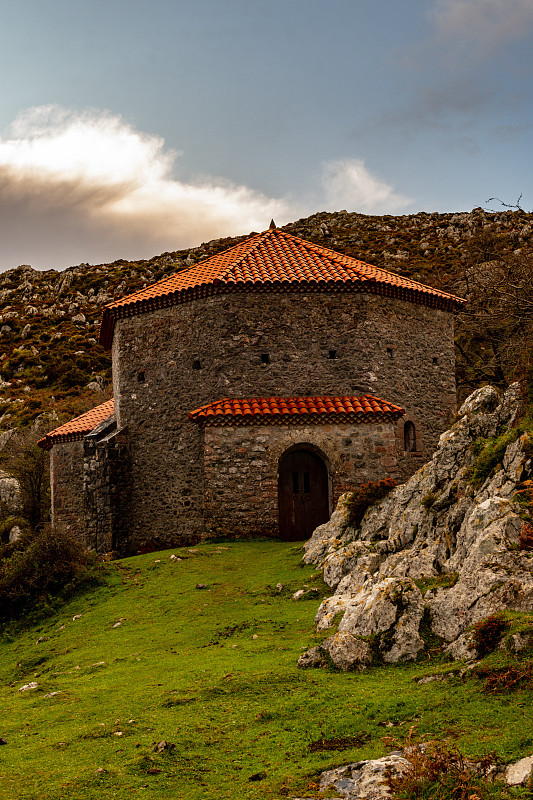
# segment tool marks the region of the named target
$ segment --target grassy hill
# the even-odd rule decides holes
[[[167,800],[218,800],[316,796],[316,778],[322,770],[366,757],[381,756],[410,737],[448,739],[470,756],[480,756],[493,750],[505,762],[533,753],[532,689],[487,693],[480,677],[460,678],[456,667],[438,658],[429,640],[427,653],[416,664],[376,667],[362,673],[296,669],[299,653],[317,642],[312,623],[323,588],[319,575],[300,565],[300,548],[277,542],[228,542],[135,557],[107,565],[105,581],[29,627],[6,628],[0,641],[0,735],[8,743],[0,747],[0,797],[5,800],[97,800],[101,798]],[[293,601],[291,593],[305,585],[317,589],[311,600]],[[531,796],[524,790],[494,790],[493,797]],[[416,681],[433,673],[444,679],[422,684]],[[507,661],[499,654],[487,657],[494,667]],[[21,691],[22,686],[37,683],[37,687]]]
[[[107,399],[111,374],[110,354],[98,344],[99,326],[103,307],[110,302],[230,247],[246,237],[235,237],[210,241],[195,248],[166,253],[148,260],[132,261],[121,260],[101,265],[80,264],[60,272],[53,270],[39,272],[26,265],[0,274],[0,431],[30,423],[43,412],[52,412],[60,422]],[[373,216],[347,212],[319,213],[284,226],[284,230],[362,260],[443,289],[462,295],[468,293],[466,275],[470,267],[518,252],[525,254],[533,252],[533,214],[516,209],[490,213],[479,208],[467,213],[421,213],[405,216]],[[457,377],[461,398],[470,392],[485,376],[472,369],[464,355],[474,352],[474,360],[483,361],[490,348],[487,329],[480,329],[475,335],[465,334],[463,321],[459,318],[457,333],[460,346]]]

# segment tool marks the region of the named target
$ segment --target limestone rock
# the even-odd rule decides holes
[[[320,784],[320,791],[324,792],[328,789],[334,789],[343,797],[349,800],[383,800],[392,797],[387,781],[387,773],[396,776],[404,774],[410,768],[410,762],[399,752],[394,752],[382,758],[357,762],[325,772],[321,775]]]
[[[505,772],[505,780],[508,785],[525,785],[533,773],[533,755],[522,759],[508,766]]]
[[[456,423],[441,436],[435,454],[410,479],[367,510],[358,528],[349,527],[348,495],[342,496],[330,521],[316,529],[305,547],[304,561],[323,567],[325,581],[336,591],[322,602],[315,619],[318,630],[325,630],[338,621],[338,631],[357,637],[378,636],[385,661],[416,658],[424,645],[418,632],[425,607],[429,612],[432,631],[448,643],[447,650],[454,658],[473,659],[468,629],[477,622],[502,609],[533,612],[533,560],[528,552],[520,550],[523,521],[513,497],[520,482],[533,479],[533,468],[528,434],[523,434],[508,443],[499,463],[477,491],[469,480],[469,471],[477,456],[472,446],[477,440],[498,436],[504,427],[514,424],[522,406],[517,384],[501,394],[491,386],[476,390],[461,406]],[[422,595],[414,581],[434,581],[434,587]]]
[[[326,651],[335,665],[344,671],[351,670],[364,670],[372,661],[372,651],[370,645],[366,641],[359,639],[348,633],[339,632],[325,640],[322,644],[322,650]]]
[[[6,510],[10,514],[15,514],[19,510],[20,496],[20,487],[18,481],[7,473],[0,470],[0,503]]]
[[[467,661],[475,659],[477,656],[477,652],[473,644],[473,635],[471,631],[467,631],[459,636],[450,644],[445,647],[444,651],[450,655],[455,660],[462,660]]]
[[[19,540],[22,535],[22,531],[20,527],[16,525],[14,525],[9,532],[9,543],[14,543]]]
[[[346,530],[349,525],[350,513],[346,504],[347,496],[343,495],[339,500],[336,508],[328,522],[318,527],[313,533],[309,541],[305,543],[304,548],[305,549],[304,562],[310,564],[319,564],[328,551],[332,551],[342,543]]]
[[[303,653],[299,658],[297,664],[298,668],[312,668],[321,666],[325,664],[324,654],[320,646],[315,646]]]

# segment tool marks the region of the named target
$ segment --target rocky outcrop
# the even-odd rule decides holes
[[[338,633],[372,643],[374,653],[379,653],[385,662],[415,659],[424,646],[419,629],[425,613],[433,633],[441,638],[452,656],[460,658],[471,652],[468,630],[471,625],[502,609],[533,612],[533,553],[523,548],[524,521],[514,495],[533,476],[532,443],[528,432],[521,432],[519,421],[521,402],[517,384],[502,394],[490,386],[476,390],[464,403],[452,428],[443,434],[432,460],[385,498],[368,509],[358,527],[350,527],[349,495],[342,496],[330,521],[316,529],[305,548],[304,561],[324,568],[324,581],[336,591],[321,603],[315,620],[319,631],[337,626]],[[362,668],[359,660],[351,664],[344,657],[342,668]]]
[[[410,746],[402,750],[394,751],[381,758],[355,762],[323,772],[319,780],[319,793],[334,792],[338,795],[331,800],[389,800],[393,795],[390,784],[402,778],[410,777],[415,780],[420,777],[421,760],[426,762],[431,769],[435,769],[431,762],[439,753],[432,754],[431,743],[425,744]],[[524,758],[503,768],[495,763],[491,764],[486,761],[474,762],[459,756],[455,764],[456,769],[465,775],[469,774],[477,778],[489,778],[503,786],[527,786],[533,774],[533,755]],[[306,800],[303,798],[293,798],[293,800]],[[479,796],[473,793],[472,797]]]

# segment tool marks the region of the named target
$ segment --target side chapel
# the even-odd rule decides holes
[[[309,537],[315,527],[328,519],[340,494],[359,484],[388,477],[405,480],[429,457],[456,410],[453,319],[464,300],[285,233],[272,224],[270,229],[105,307],[99,337],[112,353],[114,398],[47,434],[39,443],[51,452],[52,525],[70,528],[95,550],[119,555],[191,543],[214,536],[271,536],[294,541]]]

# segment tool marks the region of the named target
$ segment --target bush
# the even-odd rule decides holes
[[[95,556],[87,552],[79,541],[70,534],[62,531],[53,532],[48,527],[34,536],[28,534],[9,547],[4,548],[0,565],[0,618],[5,619],[14,618],[27,609],[45,602],[55,593],[65,592],[78,586],[83,582],[97,576],[97,565]]]
[[[501,793],[498,787],[489,778],[491,770],[500,765],[500,759],[492,752],[481,757],[473,770],[472,763],[458,749],[448,742],[442,741],[430,741],[412,745],[408,742],[406,757],[410,760],[410,765],[406,772],[400,775],[389,775],[388,783],[396,798],[426,798],[436,800],[447,800],[453,798],[457,800],[484,800],[493,797],[509,796]]]
[[[473,451],[477,456],[475,463],[468,471],[467,477],[469,482],[477,489],[481,487],[487,478],[491,476],[502,462],[508,445],[515,441],[519,432],[517,428],[506,431],[499,436],[491,439],[479,440],[473,444]]]
[[[377,482],[369,482],[360,486],[349,495],[346,502],[349,513],[349,518],[348,525],[355,527],[360,524],[367,509],[377,501],[387,495],[396,485],[396,481],[392,479],[384,479]]]
[[[481,658],[496,649],[501,640],[503,633],[508,629],[509,625],[508,621],[503,617],[501,613],[497,613],[489,616],[474,625],[473,632],[473,645]]]
[[[533,551],[533,525],[529,522],[524,522],[521,529],[520,538],[520,550]]]
[[[20,514],[32,531],[38,531],[48,519],[50,503],[48,469],[49,462],[48,453],[37,445],[37,441],[43,434],[39,429],[19,430],[10,440],[0,455],[0,463],[4,470],[18,481],[20,489]],[[19,523],[19,527],[24,527]]]

